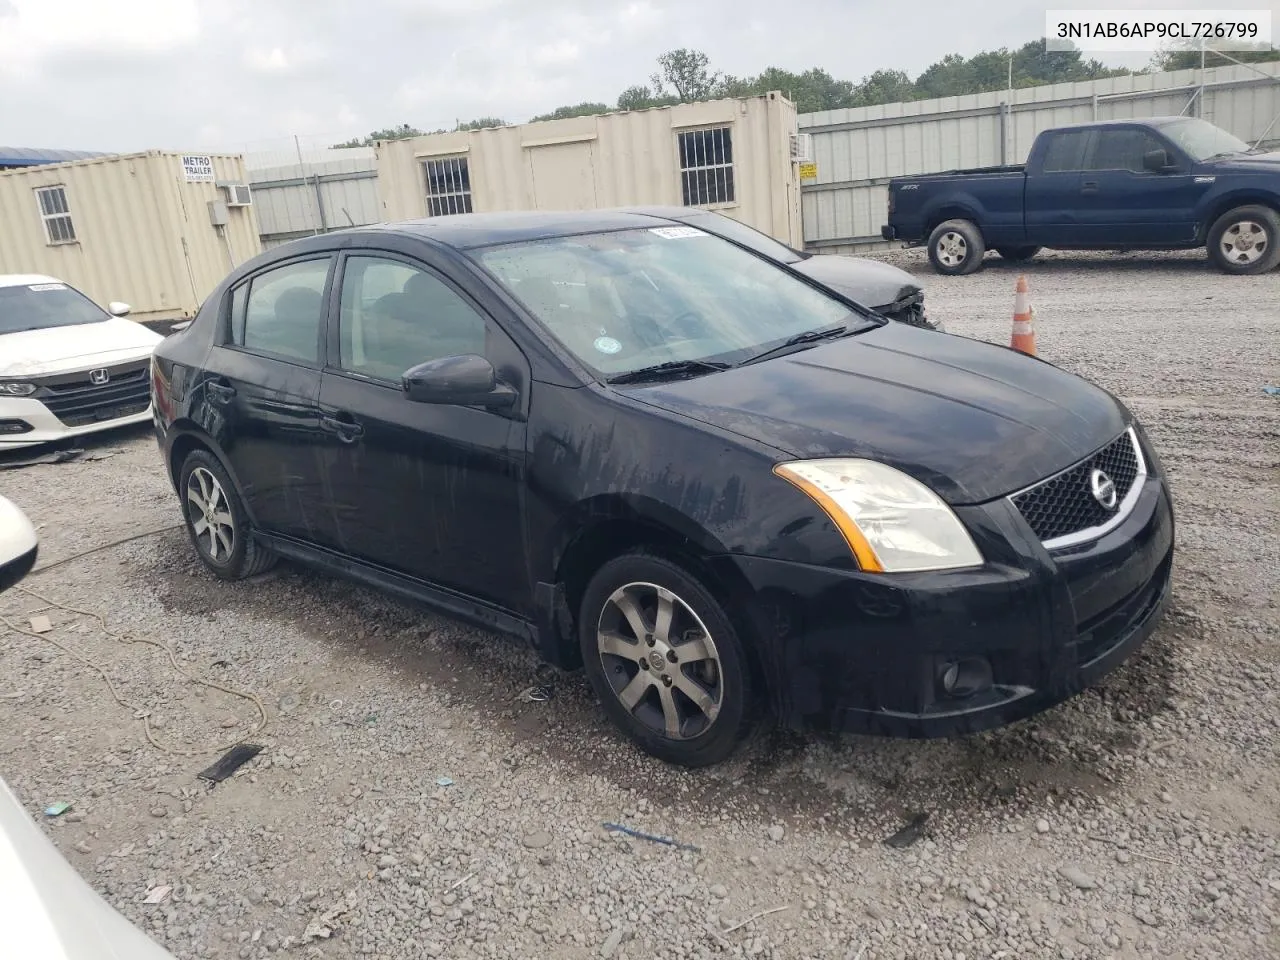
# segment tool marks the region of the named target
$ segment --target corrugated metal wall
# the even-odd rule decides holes
[[[794,106],[777,92],[758,97],[716,101],[467,132],[442,134],[377,144],[378,193],[384,221],[422,217],[428,214],[424,163],[448,157],[466,157],[474,211],[602,208],[639,204],[676,205],[683,203],[677,135],[682,131],[726,125],[731,126],[735,201],[714,208],[788,243],[799,244],[801,236],[798,183],[790,154],[790,135],[796,131]]]
[[[346,227],[376,223],[381,219],[376,185],[377,163],[372,147],[326,151],[322,157],[308,159],[302,164],[250,166],[249,175],[263,246],[269,248],[296,238]]]
[[[35,167],[0,173],[0,273],[42,273],[65,280],[101,304],[114,300],[129,302],[137,319],[192,315],[207,294],[232,267],[262,250],[252,208],[231,208],[225,231],[212,226],[207,203],[223,195],[213,182],[185,182],[181,154],[150,152]],[[75,234],[75,242],[50,244],[34,190],[62,185]],[[223,180],[246,181],[242,162],[239,156],[214,156],[214,177]]]
[[[879,237],[886,216],[887,182],[892,177],[967,167],[1024,162],[1034,140],[1042,130],[1068,123],[1189,113],[1199,115],[1250,142],[1266,135],[1269,140],[1280,139],[1280,122],[1267,131],[1280,111],[1280,64],[1272,63],[1253,69],[1241,66],[1205,70],[1203,104],[1196,94],[1202,80],[1198,69],[1018,89],[1006,91],[799,115],[800,130],[811,134],[818,176],[801,186],[805,246],[830,252],[888,246]]]

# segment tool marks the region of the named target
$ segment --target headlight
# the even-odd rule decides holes
[[[773,471],[809,495],[828,515],[840,530],[863,571],[892,573],[980,566],[984,560],[968,533],[951,509],[927,487],[896,469],[874,461],[855,459],[825,459],[778,464]]]
[[[0,395],[4,395],[18,397],[24,397],[33,394],[37,388],[35,384],[23,382],[0,382]]]

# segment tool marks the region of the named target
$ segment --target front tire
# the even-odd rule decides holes
[[[210,572],[224,580],[238,580],[262,573],[276,563],[277,556],[254,540],[246,511],[234,485],[218,460],[206,450],[198,449],[191,452],[183,462],[179,484],[183,514],[189,536],[201,561]]]
[[[997,247],[996,250],[1002,259],[1014,262],[1023,262],[1029,260],[1041,251],[1041,246],[1019,246],[1017,247]]]
[[[985,241],[977,225],[968,220],[955,219],[942,222],[931,232],[928,242],[928,255],[931,263],[936,271],[945,275],[967,275],[980,268],[985,251]]]
[[[607,562],[590,581],[584,593],[578,619],[579,638],[587,678],[610,720],[645,751],[667,762],[687,767],[705,767],[728,759],[748,737],[755,723],[754,685],[742,641],[719,602],[689,571],[661,557],[636,551]]]
[[[1274,210],[1261,205],[1245,205],[1229,211],[1214,222],[1207,235],[1207,247],[1210,258],[1222,272],[1239,275],[1250,275],[1268,272],[1280,264],[1280,218]]]

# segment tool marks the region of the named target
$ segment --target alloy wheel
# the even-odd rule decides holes
[[[235,547],[235,525],[226,494],[216,477],[204,467],[197,467],[191,471],[187,482],[186,497],[188,505],[188,519],[198,546],[216,563],[225,563],[231,556]]]
[[[960,233],[953,231],[947,231],[938,240],[936,246],[938,260],[947,267],[956,267],[963,263],[968,253],[968,245],[965,239]]]
[[[724,691],[720,659],[713,637],[693,609],[673,591],[652,583],[633,582],[616,589],[602,608],[597,627],[597,647],[605,677],[618,700],[632,716],[654,732],[673,740],[688,740],[703,734],[713,725],[720,711]]]
[[[1265,228],[1259,223],[1249,220],[1242,220],[1232,224],[1224,231],[1219,242],[1223,256],[1226,260],[1241,265],[1253,264],[1262,258],[1268,247],[1268,236]]]

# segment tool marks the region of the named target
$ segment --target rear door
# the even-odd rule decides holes
[[[1182,154],[1148,128],[1137,126],[1110,126],[1097,129],[1080,181],[1078,205],[1084,244],[1095,247],[1164,246],[1193,243],[1195,236],[1195,213],[1198,199],[1209,186],[1196,183],[1190,165],[1183,160],[1175,169],[1163,172],[1145,170],[1144,155],[1153,150],[1164,150],[1176,161]]]
[[[483,308],[449,280],[443,264],[385,249],[353,249],[343,256],[329,336],[329,363],[321,378],[320,423],[328,434],[322,448],[321,469],[331,510],[326,523],[326,541],[335,551],[518,611],[527,608],[531,596],[524,543],[523,492],[525,425],[520,414],[457,405],[410,402],[401,386],[401,374],[419,363],[445,357],[479,353],[492,361],[499,379],[521,391],[529,389],[528,367],[523,355]]]
[[[1094,130],[1082,129],[1046,133],[1040,153],[1040,168],[1034,172],[1028,166],[1024,194],[1024,215],[1028,243],[1040,246],[1070,248],[1080,243],[1083,236],[1079,201],[1081,176],[1094,134]]]
[[[273,265],[243,280],[227,297],[230,306],[220,341],[211,350],[205,365],[206,427],[220,445],[259,529],[305,540],[314,539],[325,510],[315,468],[316,445],[322,442],[318,403],[320,372],[323,361],[323,319],[335,256],[324,252]]]

